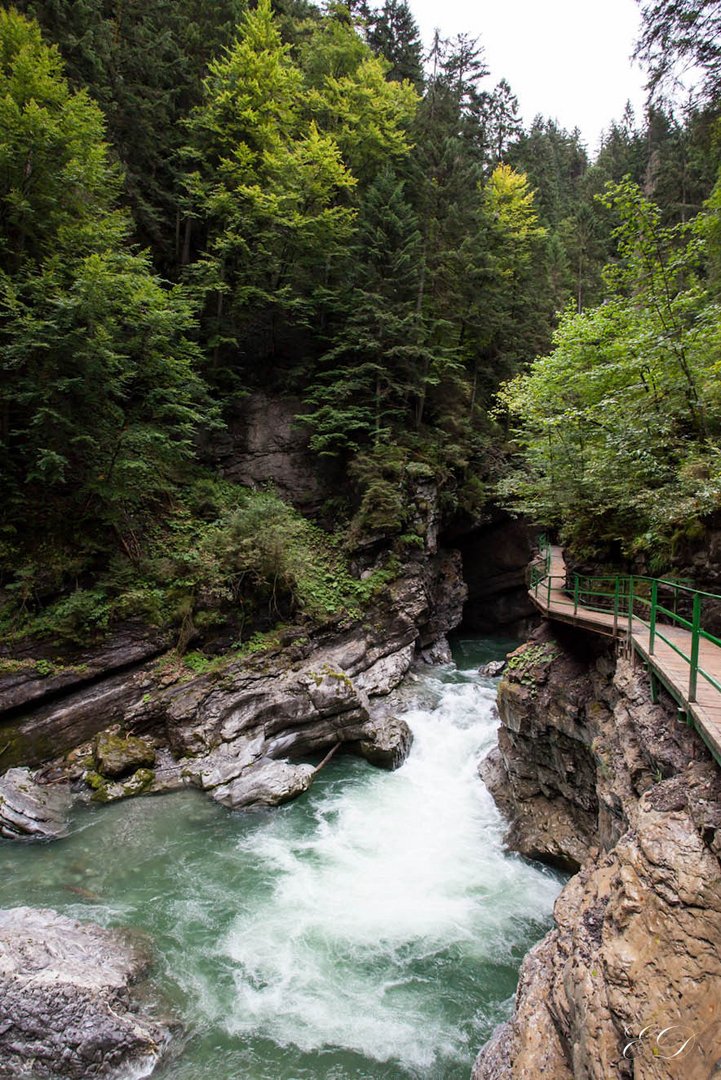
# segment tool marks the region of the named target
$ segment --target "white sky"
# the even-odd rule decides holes
[[[601,131],[622,114],[626,101],[630,99],[640,119],[643,109],[643,71],[629,60],[640,28],[639,10],[635,0],[442,0],[408,0],[427,48],[437,25],[445,38],[463,31],[480,38],[491,73],[485,84],[491,86],[504,76],[518,98],[524,123],[528,124],[539,111],[569,130],[579,127],[590,152],[595,152]]]

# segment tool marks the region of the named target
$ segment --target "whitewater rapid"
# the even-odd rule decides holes
[[[561,885],[557,875],[503,852],[503,823],[478,774],[478,762],[496,742],[495,685],[476,672],[448,666],[411,674],[389,705],[404,716],[415,736],[408,761],[394,774],[374,769],[359,759],[336,756],[304,797],[276,811],[232,814],[195,791],[78,811],[70,837],[30,851],[25,845],[2,846],[6,871],[0,880],[0,905],[52,906],[66,914],[107,925],[136,926],[151,937],[157,955],[156,979],[165,1006],[183,1025],[156,1077],[170,1080],[467,1080],[475,1052],[510,1008],[521,958],[550,926],[552,905]]]
[[[328,783],[314,807],[314,829],[299,829],[292,814],[269,822],[263,832],[244,838],[238,849],[259,861],[265,869],[269,889],[240,911],[220,947],[235,965],[237,1007],[225,1021],[232,1034],[261,1036],[308,1051],[333,1044],[382,1062],[397,1060],[409,1069],[426,1070],[468,1054],[468,1029],[453,1018],[457,987],[444,981],[444,970],[457,958],[479,965],[512,962],[517,927],[532,911],[534,919],[549,917],[558,888],[557,879],[502,851],[502,821],[478,774],[479,757],[495,743],[495,686],[475,675],[448,668],[433,674],[412,676],[405,685],[405,697],[421,697],[425,703],[403,713],[415,736],[409,760],[392,776],[372,772]]]

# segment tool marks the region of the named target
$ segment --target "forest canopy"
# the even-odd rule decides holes
[[[135,615],[192,634],[244,605],[244,626],[260,618],[274,574],[264,545],[244,538],[236,561],[211,558],[204,537],[219,529],[226,553],[237,520],[253,521],[248,494],[217,475],[212,442],[250,394],[291,399],[318,459],[331,459],[347,482],[319,517],[348,553],[381,537],[399,555],[419,544],[411,503],[420,477],[437,486],[445,521],[476,522],[495,498],[559,530],[580,548],[667,551],[677,533],[697,527],[718,503],[717,311],[721,252],[716,58],[708,32],[714,4],[683,5],[686,37],[678,37],[679,5],[646,4],[640,49],[659,88],[668,74],[659,58],[669,41],[703,73],[702,93],[693,109],[676,115],[657,94],[642,119],[628,110],[609,127],[593,160],[579,136],[540,116],[525,128],[509,82],[490,83],[482,44],[465,34],[435,37],[427,53],[405,0],[318,7],[302,0],[119,4],[98,0],[20,0],[0,13],[0,624],[11,637],[30,632],[88,635]],[[291,508],[286,518],[271,499],[278,581],[286,581],[285,608],[305,604],[281,537],[303,534]]]

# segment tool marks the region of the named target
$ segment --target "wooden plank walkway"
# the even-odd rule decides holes
[[[696,728],[717,761],[721,765],[721,693],[703,677],[705,671],[721,683],[721,648],[702,638],[699,644],[699,668],[696,702],[688,702],[690,669],[690,662],[673,650],[673,645],[688,657],[691,653],[692,633],[679,627],[658,624],[652,656],[650,652],[650,629],[644,622],[635,618],[631,625],[626,612],[615,617],[612,612],[595,611],[580,604],[576,605],[565,589],[566,569],[562,548],[551,545],[549,574],[536,587],[529,590],[530,599],[546,617],[578,626],[586,630],[628,641],[629,635],[634,649],[647,664],[652,677],[652,693],[655,694],[654,677],[661,682]],[[663,642],[660,635],[669,640]]]

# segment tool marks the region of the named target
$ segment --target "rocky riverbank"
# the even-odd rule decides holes
[[[721,1045],[721,773],[696,733],[682,722],[670,699],[653,705],[645,672],[579,632],[555,634],[545,627],[512,657],[499,691],[500,743],[482,765],[483,777],[509,820],[508,845],[515,851],[576,872],[559,897],[555,910],[556,928],[528,954],[522,967],[513,1018],[496,1031],[475,1062],[474,1080],[607,1080],[611,1077],[706,1080],[718,1073]]]
[[[466,594],[459,553],[450,551],[412,561],[360,619],[317,628],[290,628],[262,652],[223,657],[203,673],[195,673],[171,653],[117,672],[118,648],[105,677],[96,657],[86,681],[78,671],[70,682],[47,678],[44,695],[38,695],[37,677],[7,676],[12,691],[0,733],[6,771],[0,796],[0,834],[12,838],[51,837],[62,833],[62,808],[70,805],[72,795],[101,801],[195,785],[229,808],[279,804],[307,789],[323,756],[336,747],[360,754],[376,765],[394,768],[406,758],[411,736],[403,720],[388,714],[383,699],[399,684],[417,654],[443,656],[446,633],[459,623]]]
[[[74,798],[106,801],[193,785],[231,809],[280,804],[308,789],[324,756],[341,748],[360,755],[376,766],[395,769],[406,757],[412,737],[405,720],[390,713],[384,698],[399,684],[414,658],[445,658],[445,633],[459,623],[466,594],[459,553],[444,552],[411,562],[360,620],[341,620],[330,626],[288,629],[269,650],[221,659],[204,673],[194,673],[173,653],[151,660],[137,642],[112,646],[75,664],[72,670],[39,678],[36,671],[22,667],[6,675],[5,716],[0,735],[8,768],[0,777],[0,835],[11,840],[50,840],[63,835]],[[166,1040],[168,1026],[146,1017],[131,988],[147,968],[148,956],[122,933],[75,922],[45,910],[13,909],[0,913],[0,1076],[75,1077],[114,1075],[119,1065],[137,1076],[150,1074]]]

